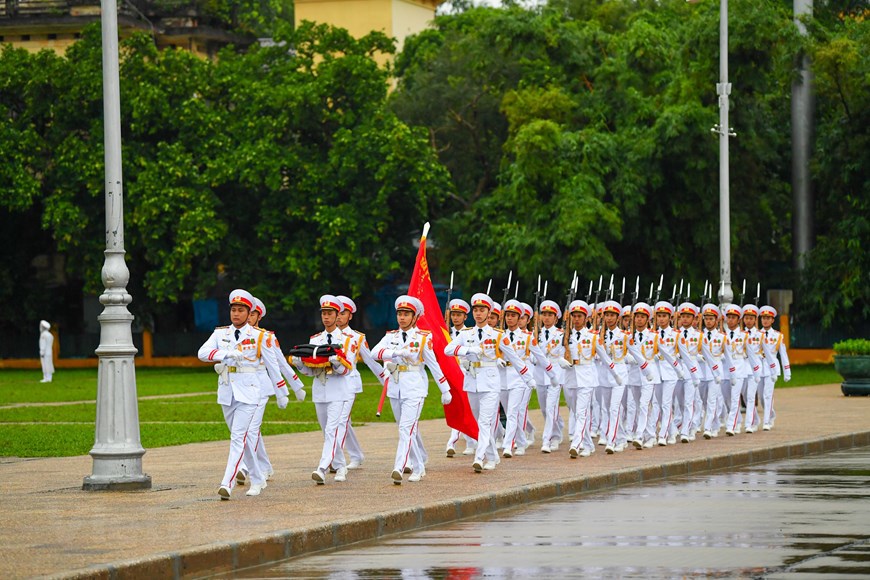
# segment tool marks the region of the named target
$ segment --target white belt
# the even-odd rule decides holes
[[[497,363],[493,361],[478,361],[474,362],[471,362],[471,367],[473,368],[496,367]]]
[[[240,367],[230,366],[225,369],[231,373],[255,373],[259,371],[258,367]]]
[[[573,364],[583,366],[592,365],[594,361],[593,359],[573,359]]]

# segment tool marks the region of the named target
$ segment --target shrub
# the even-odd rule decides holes
[[[866,339],[849,339],[834,344],[833,347],[835,354],[840,355],[852,356],[859,355],[870,355],[870,340]]]

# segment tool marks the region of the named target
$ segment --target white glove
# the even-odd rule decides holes
[[[696,376],[693,375],[692,378],[693,384],[695,388],[699,387],[700,383],[700,379]]]
[[[340,364],[339,359],[337,355],[333,355],[328,358],[328,362],[332,364],[332,365],[336,365]]]
[[[731,378],[730,381],[732,387],[736,387],[737,383],[737,381],[735,378]]]
[[[294,391],[297,401],[304,401],[306,397],[306,391],[301,388]]]
[[[718,386],[721,382],[721,377],[717,374],[715,375],[714,376],[714,381]]]
[[[754,379],[756,383],[757,386],[761,385],[762,381],[762,377],[758,376],[755,376]]]
[[[678,369],[677,371],[678,377],[681,380],[685,380],[685,375],[683,371]]]
[[[441,401],[442,405],[449,405],[452,401],[452,395],[449,390],[444,392],[443,392],[441,396]]]
[[[296,356],[292,356],[290,361],[294,366],[299,367],[303,366],[303,363],[301,358]]]
[[[238,361],[241,356],[241,352],[237,350],[229,350],[224,356],[222,360],[224,361],[231,362]]]
[[[479,356],[483,354],[483,350],[480,346],[474,345],[472,346],[467,347],[467,354],[471,354],[474,355]]]
[[[412,359],[412,352],[408,349],[400,349],[394,353],[395,356],[403,359],[410,362]]]
[[[557,379],[551,379],[551,385],[554,387],[559,387],[560,385],[560,384]]]
[[[501,358],[497,358],[496,361],[497,366],[501,368],[506,368],[507,366],[507,361]]]
[[[563,357],[559,357],[558,362],[559,366],[564,369],[571,368],[572,364],[572,363]]]
[[[791,379],[791,373],[789,373],[784,375],[784,380],[786,383],[790,381]]]
[[[276,399],[277,405],[279,409],[286,409],[287,405],[288,405],[289,399],[287,396],[281,394],[277,394]]]
[[[221,374],[226,366],[221,362],[220,362],[214,365],[214,369],[217,374]]]
[[[617,374],[614,375],[614,379],[617,385],[620,386],[623,384],[621,377]]]
[[[528,388],[533,389],[535,386],[534,379],[533,381],[532,377],[528,377],[528,379],[524,374],[523,379],[525,383]],[[558,383],[557,382],[554,386],[558,385]]]

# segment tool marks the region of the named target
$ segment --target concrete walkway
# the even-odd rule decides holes
[[[243,488],[237,488],[230,502],[220,502],[216,492],[226,462],[227,442],[194,444],[149,450],[144,457],[145,470],[153,477],[153,490],[140,492],[81,492],[82,478],[91,472],[91,457],[7,460],[0,465],[0,526],[4,537],[0,552],[0,574],[8,578],[54,575],[89,577],[168,577],[197,576],[249,566],[564,495],[855,446],[870,445],[870,398],[843,397],[837,385],[778,390],[776,397],[777,421],[775,430],[709,440],[607,456],[600,450],[588,459],[569,460],[565,445],[552,455],[541,454],[536,446],[525,456],[504,460],[495,471],[474,474],[469,457],[446,458],[442,452],[449,431],[443,421],[426,421],[420,427],[431,457],[424,481],[394,486],[389,479],[396,442],[395,425],[373,424],[356,430],[367,455],[362,469],[350,472],[347,482],[315,486],[310,477],[323,445],[320,433],[287,434],[265,439],[276,473],[260,497],[245,497]],[[533,419],[540,428],[540,411],[533,411]]]

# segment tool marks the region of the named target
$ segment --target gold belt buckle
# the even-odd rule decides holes
[[[406,365],[398,365],[397,367],[397,371],[402,372],[404,372],[408,370],[408,366]]]
[[[508,361],[506,361],[505,364],[506,367],[512,366],[512,363]]]
[[[574,365],[578,365],[582,362],[578,359],[574,359],[573,362]]]
[[[229,367],[227,367],[228,372],[232,372],[233,373],[237,372],[237,367],[233,366]]]
[[[472,368],[480,368],[481,366],[481,362],[479,361],[475,361],[471,363]]]

